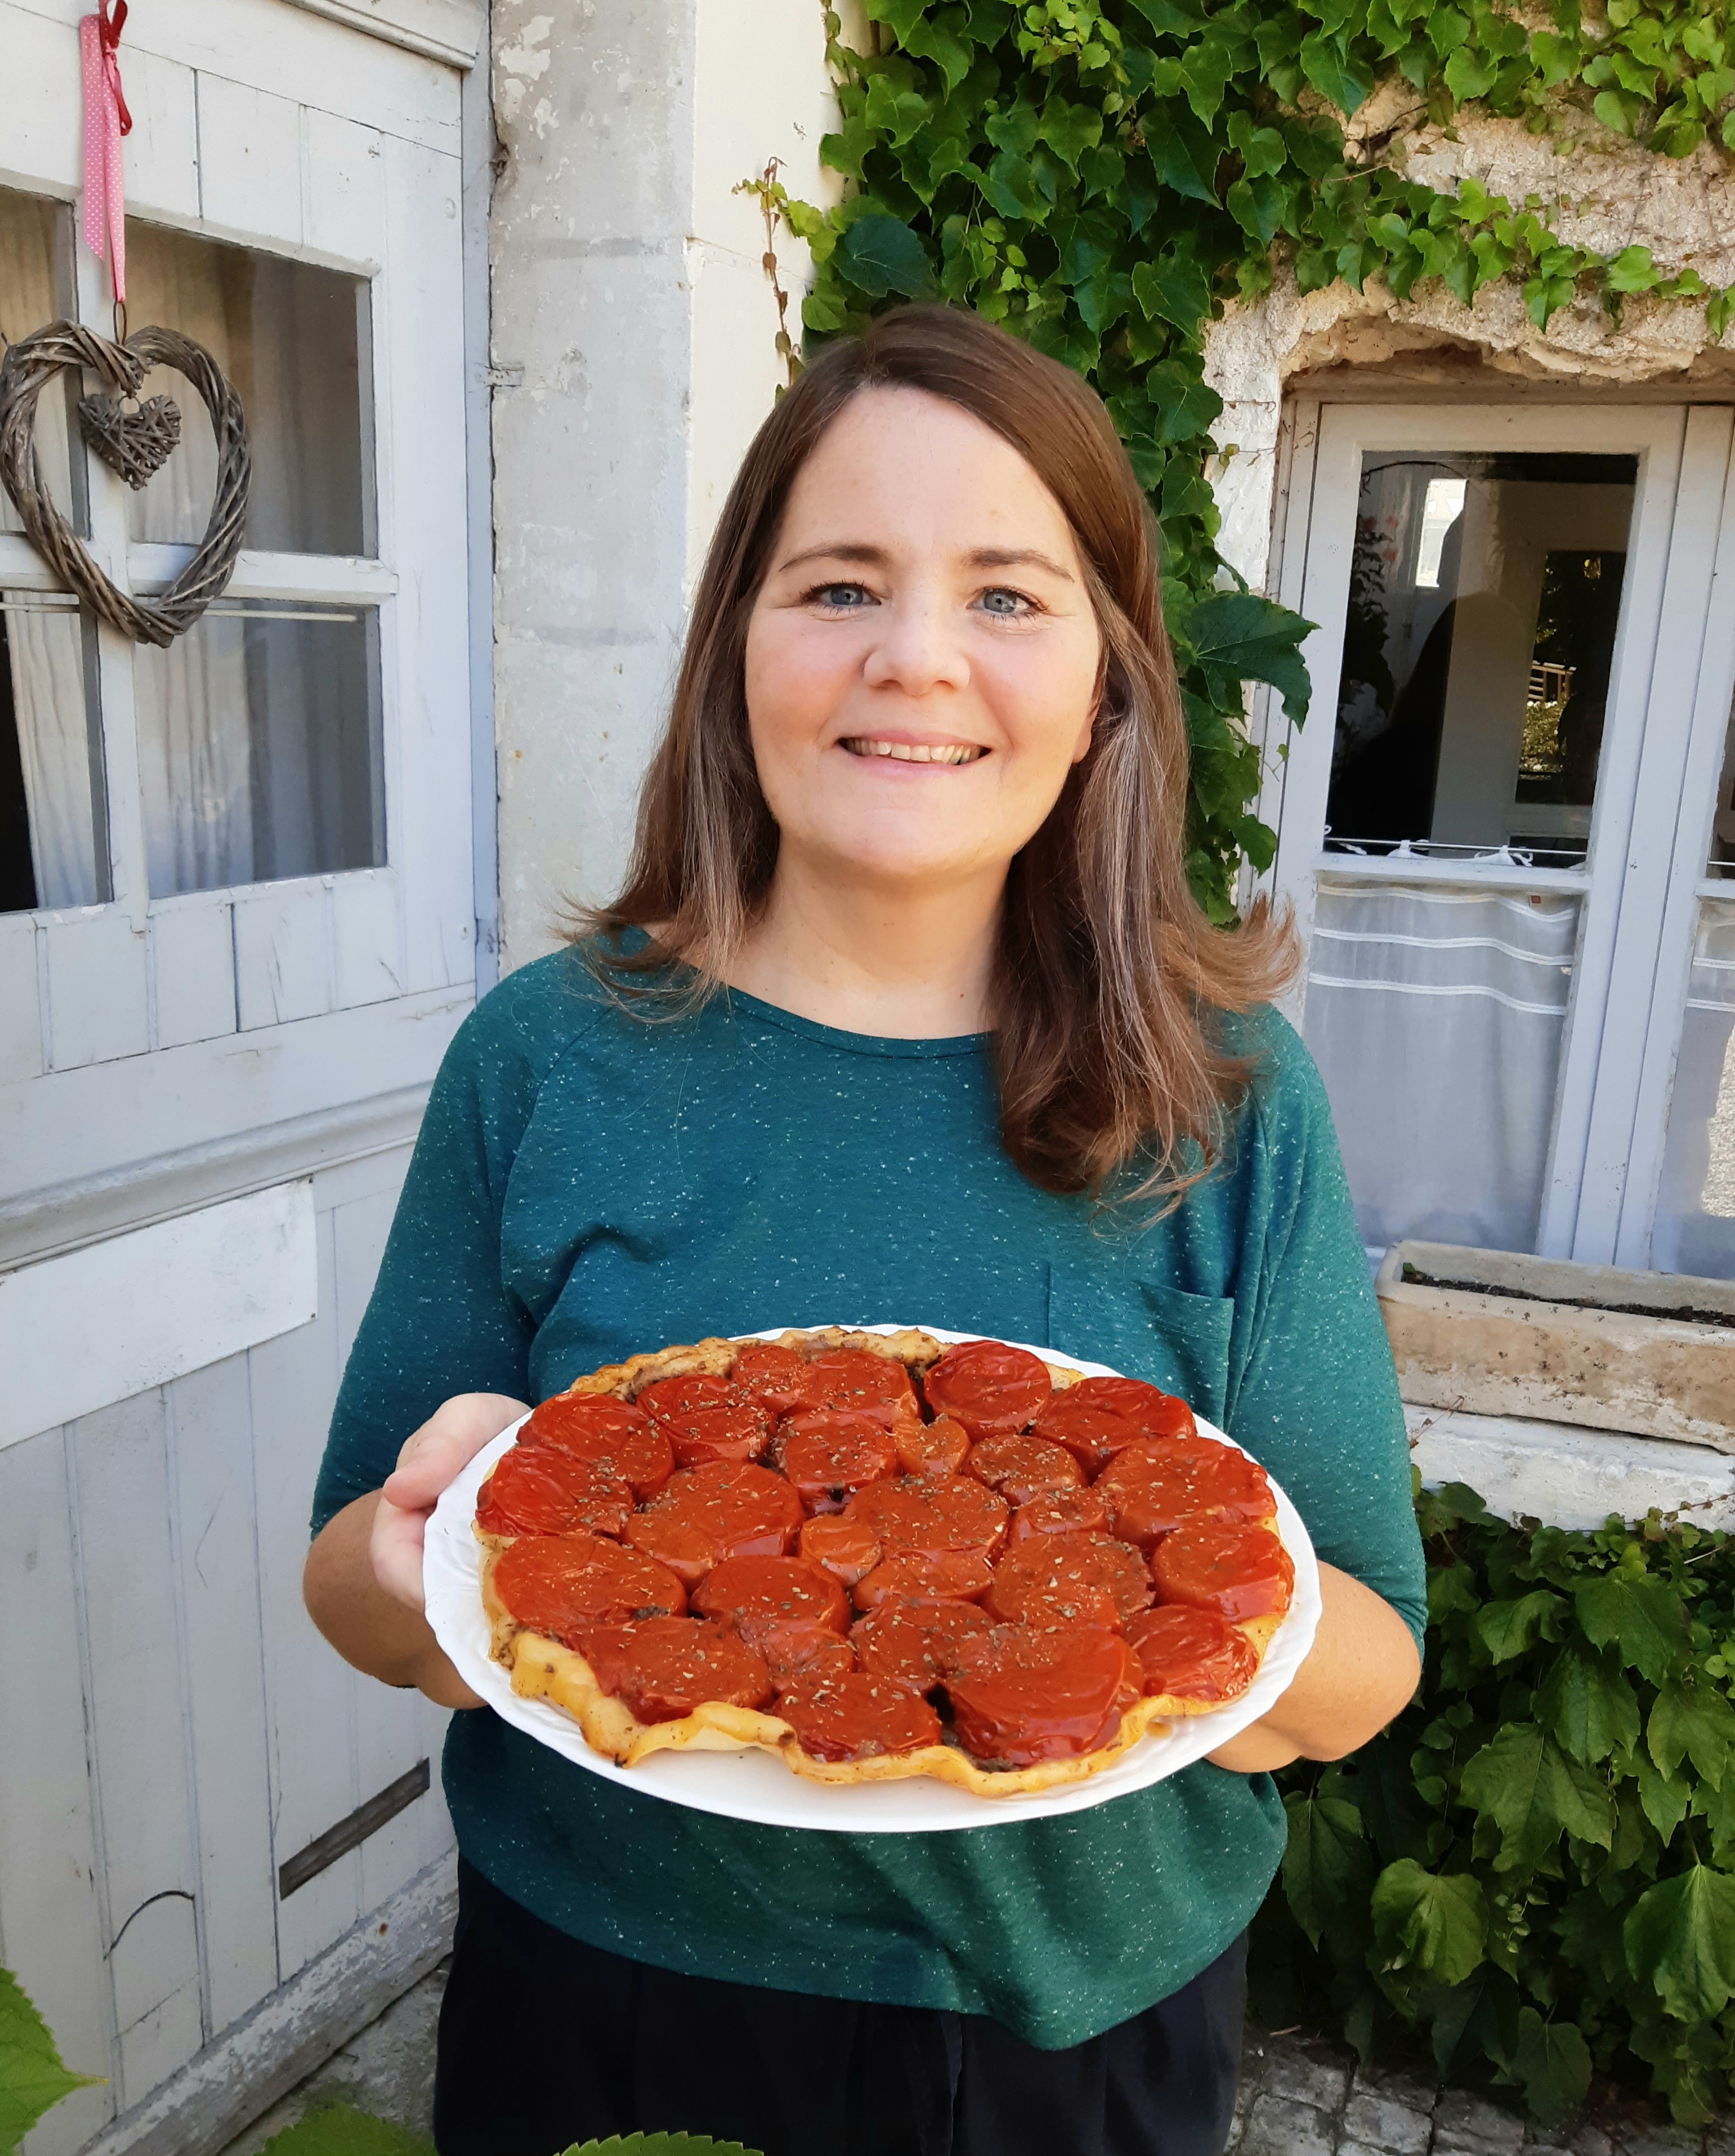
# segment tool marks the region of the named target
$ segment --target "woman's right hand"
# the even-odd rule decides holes
[[[472,1393],[449,1399],[404,1443],[398,1466],[382,1489],[357,1499],[335,1515],[313,1542],[304,1574],[304,1598],[317,1628],[353,1666],[393,1686],[414,1686],[444,1707],[474,1708],[484,1704],[441,1650],[423,1612],[423,1562],[426,1523],[440,1494],[487,1443],[528,1410],[526,1404],[504,1395]]]
[[[394,1471],[383,1485],[374,1514],[368,1552],[376,1581],[388,1595],[418,1614],[424,1609],[423,1567],[426,1524],[441,1494],[488,1443],[529,1410],[527,1404],[504,1395],[475,1392],[450,1398],[403,1443]]]

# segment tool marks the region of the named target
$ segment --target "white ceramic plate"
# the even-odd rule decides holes
[[[480,1589],[482,1552],[471,1527],[480,1485],[516,1438],[516,1424],[482,1450],[442,1496],[428,1527],[423,1573],[427,1613],[440,1644],[465,1679],[501,1717],[586,1771],[671,1803],[762,1825],[836,1831],[905,1833],[980,1828],[1083,1810],[1151,1785],[1193,1763],[1268,1712],[1288,1685],[1312,1645],[1321,1611],[1317,1567],[1308,1536],[1291,1502],[1273,1480],[1280,1534],[1296,1568],[1293,1604],[1270,1642],[1252,1686],[1239,1699],[1144,1738],[1120,1761],[1079,1783],[1026,1796],[987,1799],[927,1778],[835,1787],[804,1781],[770,1753],[662,1752],[629,1769],[591,1750],[576,1723],[549,1702],[516,1697],[508,1671],[492,1660]],[[1119,1374],[1050,1348],[1029,1351],[1088,1375]],[[932,1337],[951,1342],[978,1337],[924,1327]],[[876,1325],[848,1329],[886,1332],[906,1328]],[[1226,1444],[1233,1441],[1203,1421],[1200,1429]],[[783,1328],[774,1328],[755,1337],[776,1338]]]

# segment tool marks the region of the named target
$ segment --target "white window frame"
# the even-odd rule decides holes
[[[1728,406],[1332,403],[1308,398],[1294,408],[1276,596],[1318,624],[1303,648],[1314,698],[1306,726],[1268,717],[1260,814],[1279,832],[1276,857],[1261,886],[1292,907],[1306,950],[1322,880],[1578,894],[1583,901],[1537,1248],[1543,1255],[1646,1265],[1673,1073],[1685,1007],[1697,896],[1725,887],[1704,883],[1717,780],[1735,678],[1735,413]],[[1584,452],[1637,456],[1635,506],[1589,853],[1578,868],[1527,867],[1511,860],[1355,857],[1324,850],[1324,829],[1363,459],[1365,451]]]

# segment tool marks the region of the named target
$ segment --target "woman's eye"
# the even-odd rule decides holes
[[[862,586],[852,584],[833,584],[817,588],[808,595],[810,602],[836,610],[856,610],[870,603],[869,595]]]
[[[1032,611],[1031,603],[1024,595],[1005,588],[993,588],[983,593],[980,601],[983,609],[990,614],[1004,618],[1015,618]]]

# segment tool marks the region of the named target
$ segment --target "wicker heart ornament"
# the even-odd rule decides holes
[[[100,619],[137,642],[166,647],[191,627],[229,583],[241,548],[250,480],[250,453],[244,413],[235,391],[208,352],[193,341],[162,327],[144,327],[117,344],[80,325],[61,320],[8,346],[0,366],[0,480],[22,519],[25,536],[66,588],[78,593]],[[104,390],[80,401],[80,428],[95,453],[132,486],[139,487],[172,451],[179,438],[181,413],[167,397],[136,401],[146,372],[158,364],[176,368],[193,385],[210,414],[218,453],[218,479],[206,532],[187,564],[159,598],[143,601],[116,588],[80,542],[49,494],[33,436],[36,406],[44,387],[68,368],[96,374]]]
[[[140,403],[102,394],[85,397],[77,406],[80,431],[88,446],[113,471],[136,491],[168,459],[181,439],[181,414],[176,404],[167,395],[156,395]]]

